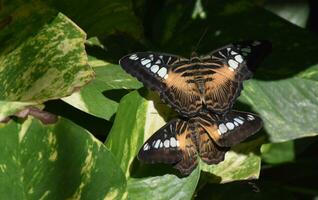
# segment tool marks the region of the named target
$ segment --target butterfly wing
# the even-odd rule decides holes
[[[161,128],[150,137],[144,144],[140,150],[138,154],[138,159],[146,163],[159,163],[174,164],[177,169],[183,174],[187,174],[191,173],[198,163],[197,158],[197,153],[195,144],[192,138],[192,133],[187,122],[180,119],[176,119],[171,121]]]
[[[239,143],[243,141],[260,130],[262,126],[262,122],[261,118],[254,114],[246,112],[236,111],[232,111],[223,116],[206,115],[200,117],[199,122],[216,144],[222,147],[230,147]]]
[[[161,99],[170,106],[183,115],[187,116],[198,112],[202,106],[202,101],[200,95],[197,91],[196,86],[187,82],[190,78],[184,78],[181,74],[175,71],[181,66],[189,65],[190,61],[189,60],[175,55],[151,52],[140,52],[138,53],[130,54],[123,57],[119,62],[125,71],[136,77],[140,81],[147,87],[156,91],[159,92]]]
[[[198,127],[198,150],[201,160],[208,164],[216,164],[224,160],[225,154],[229,149],[230,148],[225,147],[221,147],[215,144],[214,142],[203,127],[199,126]]]
[[[164,85],[163,81],[168,78],[168,73],[170,69],[173,64],[179,62],[186,61],[187,59],[182,58],[175,55],[162,53],[150,52],[138,52],[131,54],[127,55],[120,59],[119,63],[125,71],[135,77],[140,81],[147,87],[151,89],[156,90],[160,92],[163,89]]]
[[[219,113],[225,112],[231,109],[235,101],[243,88],[242,82],[252,76],[252,72],[254,72],[256,67],[271,50],[271,44],[267,41],[244,41],[231,44],[216,50],[205,56],[201,57],[201,61],[206,65],[213,66],[220,66],[212,71],[216,72],[206,76],[204,80],[212,80],[205,83],[205,93],[204,98],[205,104],[208,110]]]
[[[250,78],[255,71],[257,67],[271,51],[272,47],[270,42],[265,40],[258,40],[250,41],[246,41],[236,42],[225,46],[216,50],[212,51],[212,52],[205,56],[201,57],[202,62],[209,63],[217,63],[231,71],[235,71],[235,81],[242,81],[246,79]],[[225,69],[219,71],[220,74],[227,76]]]
[[[218,113],[223,113],[231,109],[234,102],[239,95],[242,88],[242,81],[250,77],[252,73],[250,69],[254,68],[267,53],[270,45],[265,41],[244,41],[246,42],[234,43],[226,46],[198,59],[190,60],[173,55],[150,52],[144,52],[131,54],[124,57],[120,60],[120,65],[129,73],[134,76],[143,83],[147,87],[158,91],[163,101],[173,108],[183,116],[190,117],[197,115],[197,113],[205,109]]]

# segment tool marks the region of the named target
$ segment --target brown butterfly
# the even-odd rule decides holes
[[[151,136],[140,149],[138,156],[139,160],[149,163],[163,163],[172,164],[184,174],[189,174],[198,164],[198,156],[208,164],[215,164],[224,160],[225,152],[232,146],[244,140],[258,131],[262,126],[262,120],[257,116],[251,113],[236,111],[230,111],[235,101],[243,88],[242,81],[251,78],[252,74],[256,67],[271,50],[271,44],[267,41],[244,41],[227,45],[204,56],[199,57],[194,53],[189,60],[178,56],[163,53],[147,52],[134,53],[123,57],[120,61],[120,65],[129,73],[145,84],[145,86],[158,92],[162,100],[178,112],[183,118],[172,120]]]
[[[271,44],[267,41],[244,41],[231,44],[216,50],[204,56],[199,57],[194,54],[188,59],[173,55],[161,53],[149,52],[143,52],[130,54],[120,59],[120,65],[129,73],[142,82],[145,86],[158,92],[162,100],[174,109],[181,115],[185,117],[192,117],[197,115],[201,112],[209,111],[213,113],[221,114],[230,110],[234,102],[239,95],[243,87],[242,82],[252,76],[252,72],[256,66],[269,52],[271,48]]]
[[[172,120],[152,135],[143,145],[138,154],[138,159],[146,163],[160,163],[173,164],[181,173],[186,175],[191,173],[198,163],[198,156],[206,163],[209,164],[216,164],[224,160],[225,153],[229,150],[230,147],[241,142],[258,131],[262,126],[262,122],[261,118],[251,113],[236,111],[232,111],[223,116],[206,114],[188,120],[182,119],[176,119]]]

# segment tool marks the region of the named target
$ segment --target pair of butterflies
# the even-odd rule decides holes
[[[147,163],[161,163],[172,164],[184,175],[190,174],[198,164],[198,155],[206,164],[216,164],[224,160],[225,153],[232,146],[239,143],[255,133],[262,127],[262,120],[254,114],[245,112],[230,110],[243,88],[242,82],[250,78],[255,68],[271,50],[271,44],[267,41],[244,41],[230,44],[201,57],[194,54],[188,59],[173,55],[163,53],[147,52],[140,52],[127,55],[120,59],[120,64],[124,70],[135,77],[147,87],[158,92],[162,100],[179,113],[181,117],[170,121],[151,136],[143,145],[138,154],[138,159]]]

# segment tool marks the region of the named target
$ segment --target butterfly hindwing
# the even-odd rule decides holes
[[[225,147],[221,147],[215,144],[215,143],[202,126],[198,126],[197,132],[198,134],[198,150],[201,160],[208,164],[216,164],[224,160],[225,154],[229,149],[230,148]]]
[[[206,130],[210,137],[214,140],[216,144],[222,147],[230,147],[239,143],[243,141],[260,130],[262,126],[262,122],[261,118],[254,114],[246,112],[236,111],[232,111],[222,116],[213,116],[211,115],[201,116],[200,121],[201,126]]]
[[[138,154],[138,159],[146,163],[159,163],[174,164],[177,169],[183,174],[189,174],[196,167],[198,163],[197,158],[197,153],[195,144],[192,138],[192,133],[187,122],[180,119],[176,119],[171,121],[161,128],[150,137],[144,144],[140,150]]]

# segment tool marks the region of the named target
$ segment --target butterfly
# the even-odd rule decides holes
[[[194,118],[186,119],[177,118],[172,120],[153,134],[142,146],[138,154],[138,159],[146,163],[160,163],[171,164],[181,172],[181,174],[186,175],[190,174],[198,164],[198,158],[200,157],[202,161],[208,164],[216,164],[224,160],[225,153],[230,149],[230,147],[241,142],[258,131],[262,126],[262,122],[261,118],[254,114],[240,111],[231,111],[225,115],[205,114]]]
[[[148,52],[140,52],[127,55],[120,59],[119,63],[125,71],[132,75],[142,82],[145,86],[158,92],[163,102],[166,103],[184,117],[191,117],[199,115],[203,112],[207,111],[218,114],[226,113],[231,109],[235,101],[243,88],[242,82],[247,79],[251,78],[256,67],[271,50],[271,43],[262,39],[261,41],[245,41],[233,43],[213,51],[206,55],[200,57],[194,54],[188,59],[178,56],[164,53]]]
[[[147,87],[158,92],[162,100],[179,113],[181,117],[172,120],[152,135],[144,144],[138,154],[139,160],[149,163],[161,163],[172,164],[183,174],[189,174],[198,165],[198,157],[208,164],[216,164],[224,160],[225,154],[230,147],[241,142],[258,131],[262,126],[262,119],[255,114],[238,111],[231,111],[232,106],[243,88],[243,81],[252,77],[254,71],[257,66],[271,50],[271,44],[267,41],[245,41],[233,43],[213,51],[207,55],[199,56],[193,54],[190,59],[170,54],[151,52],[140,52],[127,55],[120,59],[120,64],[124,70],[137,78]]]

